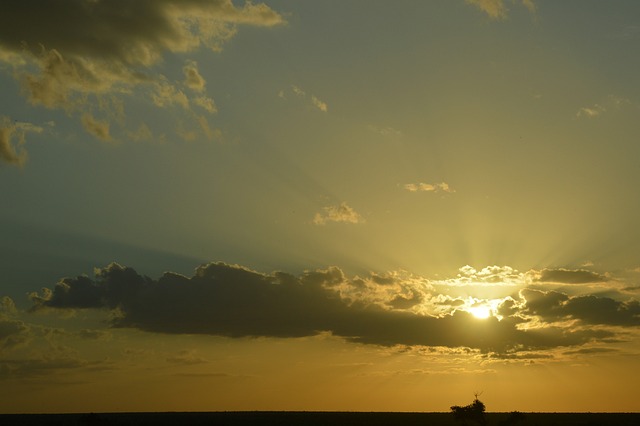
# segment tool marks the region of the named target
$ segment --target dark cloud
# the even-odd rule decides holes
[[[592,295],[570,297],[565,294],[554,291],[545,291],[529,289],[523,289],[520,294],[527,301],[522,312],[529,315],[535,315],[541,317],[544,321],[551,322],[559,320],[572,319],[580,320],[583,324],[596,325],[627,326],[640,326],[640,303],[636,301],[618,301],[608,297],[599,297]]]
[[[636,301],[621,302],[610,298],[591,296],[572,297],[564,306],[564,311],[573,318],[578,319],[587,324],[600,324],[626,326],[640,326],[640,303]]]
[[[608,280],[608,277],[594,272],[582,269],[573,270],[569,269],[560,268],[556,269],[544,269],[541,271],[537,281],[542,282],[550,282],[566,284],[586,284],[591,283],[604,282]]]
[[[31,336],[31,331],[28,325],[21,321],[9,319],[4,319],[0,316],[0,350],[7,350],[23,344],[30,340]]]
[[[526,305],[524,312],[531,315],[536,315],[544,318],[547,320],[552,320],[560,318],[566,315],[562,312],[563,304],[569,299],[568,295],[554,291],[545,291],[530,289],[523,289],[520,293],[522,297],[526,300]]]
[[[614,348],[592,347],[590,348],[582,348],[575,350],[567,351],[563,353],[570,355],[571,354],[577,354],[581,355],[588,354],[600,354],[607,353],[618,352],[618,350]]]
[[[194,276],[190,278],[174,273],[166,273],[156,281],[141,275],[134,270],[114,263],[96,271],[95,281],[85,276],[62,279],[52,291],[46,291],[41,295],[31,295],[35,310],[46,308],[105,308],[114,310],[113,326],[135,328],[152,332],[206,334],[233,337],[302,337],[327,332],[353,342],[381,345],[414,345],[475,348],[487,352],[498,352],[580,345],[598,339],[611,338],[613,333],[601,330],[567,329],[552,326],[523,330],[517,327],[523,320],[519,317],[478,319],[462,310],[438,317],[390,308],[394,304],[413,304],[412,296],[401,302],[397,297],[388,304],[357,302],[340,294],[352,285],[339,268],[332,267],[326,270],[309,271],[297,276],[282,272],[263,274],[237,265],[210,263],[197,268]],[[568,296],[531,290],[524,293],[529,314],[552,318],[574,315],[583,308],[579,303],[567,306]],[[388,289],[395,286],[386,280],[379,288]],[[516,309],[513,304],[504,306],[504,311]],[[362,286],[363,279],[357,278],[355,282]]]

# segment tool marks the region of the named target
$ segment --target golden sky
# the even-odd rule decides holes
[[[319,1],[123,0],[20,1],[3,3],[0,32],[0,412],[284,410],[447,411],[453,404],[466,404],[477,391],[490,411],[640,411],[634,391],[640,377],[640,226],[640,144],[640,55],[640,4],[632,0],[607,2],[576,0]]]

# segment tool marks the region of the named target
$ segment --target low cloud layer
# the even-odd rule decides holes
[[[464,308],[469,302],[438,295],[429,281],[404,274],[391,274],[349,278],[338,268],[310,271],[297,276],[282,272],[264,274],[236,265],[213,263],[200,266],[191,278],[169,272],[156,280],[140,275],[135,270],[115,263],[96,271],[95,280],[85,276],[63,279],[53,289],[30,295],[34,311],[45,309],[110,309],[113,314],[112,326],[134,328],[151,332],[201,334],[234,337],[260,336],[281,338],[311,336],[326,332],[353,342],[381,345],[467,347],[496,353],[574,346],[616,337],[615,327],[640,327],[640,307],[637,301],[618,301],[606,297],[580,296],[525,288],[517,295],[498,302],[489,318],[481,320]]]

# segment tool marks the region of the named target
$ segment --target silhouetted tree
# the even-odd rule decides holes
[[[484,426],[486,425],[485,410],[486,409],[485,404],[478,400],[478,394],[476,393],[473,403],[465,406],[453,406],[450,408],[455,419],[465,425],[466,425],[468,421],[478,425]]]

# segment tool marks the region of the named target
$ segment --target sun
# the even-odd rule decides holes
[[[480,319],[486,319],[490,317],[491,315],[491,309],[487,306],[475,306],[467,308],[467,311],[472,314],[475,318]]]

